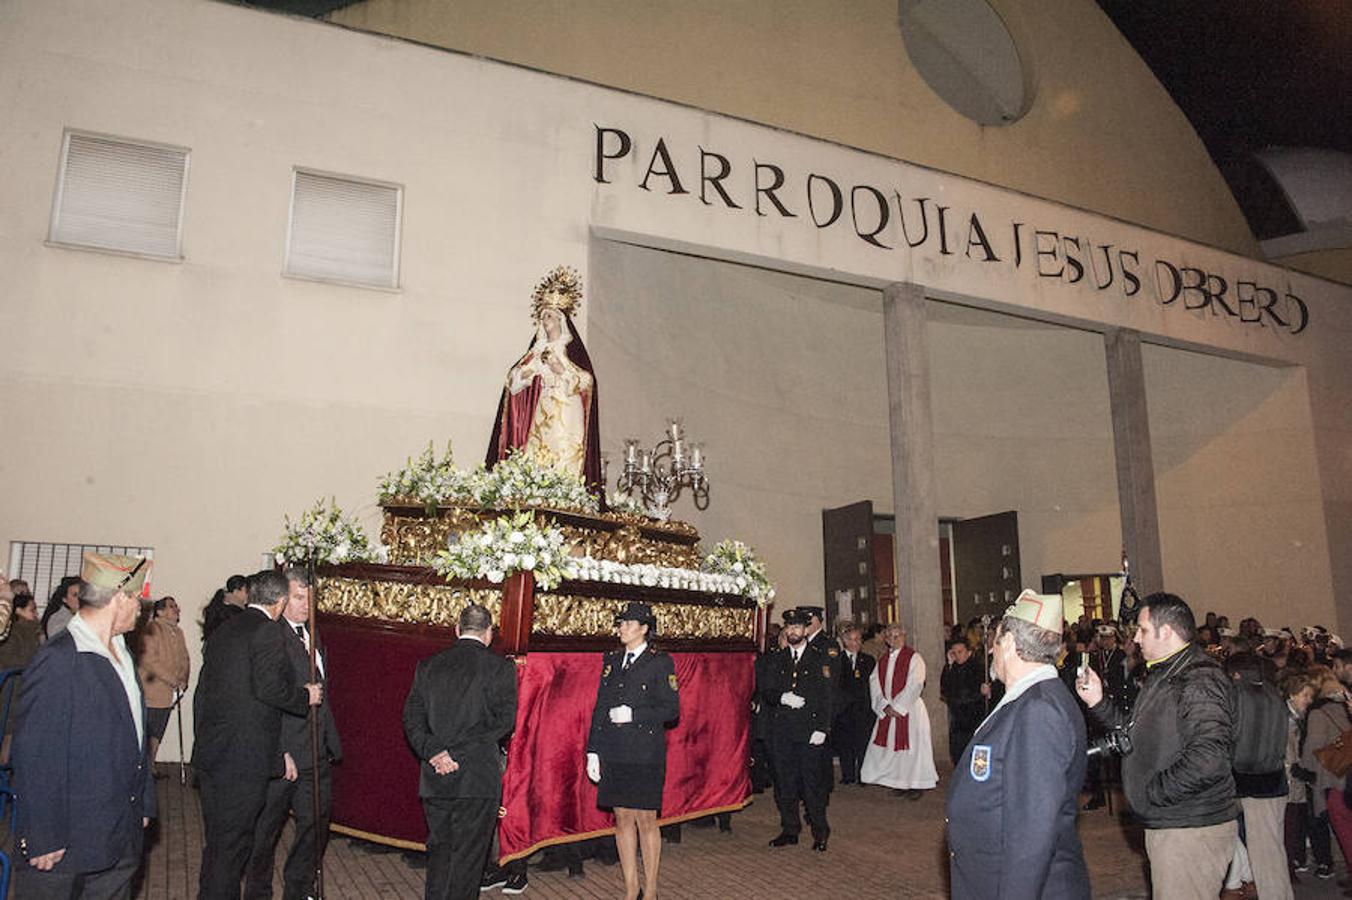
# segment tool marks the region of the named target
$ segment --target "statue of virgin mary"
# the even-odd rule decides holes
[[[591,492],[600,498],[604,496],[600,462],[597,390],[592,363],[571,319],[581,300],[581,283],[577,272],[561,266],[548,274],[537,286],[532,296],[532,312],[536,333],[526,353],[509,369],[486,459],[489,469],[516,450],[529,453],[543,464],[582,478]]]

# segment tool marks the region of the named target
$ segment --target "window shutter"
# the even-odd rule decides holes
[[[188,159],[188,150],[78,133],[67,133],[50,236],[51,242],[170,258],[180,258],[182,216]]]
[[[294,179],[291,216],[285,271],[287,275],[393,289],[398,284],[399,232],[401,189],[394,186],[296,170]]]

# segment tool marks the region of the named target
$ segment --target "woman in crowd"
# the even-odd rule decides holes
[[[649,605],[631,602],[617,618],[616,625],[623,650],[605,655],[587,747],[587,772],[590,779],[598,783],[598,806],[614,809],[617,846],[625,883],[625,900],[643,897],[656,900],[661,843],[657,814],[661,808],[666,766],[666,725],[679,717],[679,696],[672,657],[651,647],[649,641],[655,636],[656,621]],[[644,869],[644,887],[639,888],[638,853],[641,844]]]
[[[1342,685],[1327,667],[1315,666],[1306,671],[1311,681],[1316,687],[1316,697],[1307,714],[1306,737],[1300,761],[1301,769],[1314,774],[1311,790],[1311,811],[1314,821],[1311,842],[1315,857],[1317,877],[1332,878],[1332,855],[1327,832],[1332,827],[1346,859],[1352,851],[1352,822],[1347,821],[1347,810],[1343,801],[1344,777],[1331,772],[1319,762],[1316,751],[1331,744],[1352,726],[1345,704],[1345,697]],[[1331,808],[1336,801],[1337,809]]]
[[[41,621],[42,631],[45,639],[50,640],[64,630],[78,608],[79,576],[65,576],[52,593]]]
[[[1309,871],[1306,859],[1307,838],[1318,849],[1319,845],[1313,837],[1314,825],[1310,802],[1311,783],[1315,774],[1300,767],[1301,749],[1306,733],[1306,714],[1316,695],[1316,686],[1303,672],[1287,672],[1280,680],[1280,689],[1287,703],[1288,715],[1288,735],[1285,763],[1289,774],[1287,803],[1285,811],[1284,834],[1288,861],[1293,881],[1298,883],[1299,875]],[[1331,859],[1328,830],[1325,826],[1323,837],[1325,859]]]
[[[146,731],[149,757],[153,765],[176,699],[175,694],[186,691],[190,672],[190,663],[184,635],[179,627],[180,611],[174,597],[167,596],[155,602],[151,618],[141,629],[138,668],[147,709]]]

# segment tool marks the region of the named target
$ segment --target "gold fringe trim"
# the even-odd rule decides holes
[[[330,830],[333,832],[371,842],[408,850],[415,850],[426,853],[426,844],[375,834],[335,823],[331,823]]]

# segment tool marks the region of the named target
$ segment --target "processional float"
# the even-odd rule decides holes
[[[606,502],[599,450],[595,377],[570,315],[581,296],[576,273],[558,268],[535,291],[536,339],[509,373],[485,465],[465,473],[430,450],[382,483],[380,553],[353,552],[361,536],[330,539],[317,572],[318,608],[329,672],[329,702],[343,735],[345,757],[333,774],[333,830],[401,847],[420,848],[428,833],[417,794],[420,764],[404,740],[401,711],[418,662],[454,643],[458,613],[470,602],[487,606],[499,628],[493,648],[513,658],[518,672],[518,712],[506,752],[499,834],[500,862],[520,858],[539,848],[613,832],[613,817],[596,806],[596,788],[584,774],[585,745],[604,652],[615,648],[614,617],[631,600],[651,604],[658,622],[657,646],[673,656],[682,700],[680,719],[668,732],[667,772],[660,821],[668,823],[742,808],[751,796],[748,769],[754,655],[763,634],[770,589],[762,568],[744,544],[726,541],[705,556],[695,527],[669,518],[669,502],[687,486],[702,509],[708,500],[701,448],[686,442],[678,421],[651,452],[628,440],[619,485],[628,491]],[[317,511],[306,524],[311,555],[316,521],[339,522],[338,511]]]

